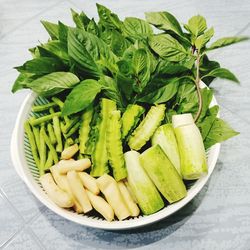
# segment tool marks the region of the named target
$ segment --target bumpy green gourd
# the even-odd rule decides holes
[[[175,202],[185,197],[187,193],[186,188],[183,182],[181,177],[162,149],[159,145],[154,145],[156,146],[151,147],[142,153],[139,158],[141,164],[147,173],[150,178],[165,198],[171,203]]]
[[[92,155],[92,163],[91,175],[97,177],[109,172],[108,165],[108,158],[106,146],[107,125],[109,121],[109,116],[110,112],[116,110],[116,103],[113,101],[108,99],[102,98],[101,101],[101,109],[100,118],[98,122],[98,135],[96,135],[96,139],[94,151]]]
[[[122,139],[123,139],[128,135],[131,130],[136,127],[139,121],[140,116],[145,112],[145,109],[141,106],[135,104],[131,104],[129,105],[128,105],[123,115],[122,116]]]
[[[121,112],[119,111],[112,111],[109,116],[109,120],[107,128],[107,149],[109,162],[113,170],[113,175],[116,181],[122,180],[123,179],[127,177],[127,170],[126,170],[124,158],[122,145],[121,130]]]
[[[88,141],[91,128],[90,126],[93,115],[94,110],[92,105],[91,104],[83,113],[81,119],[82,119],[81,122],[79,133],[80,146],[79,144],[80,152],[82,154],[86,154],[87,141]]]
[[[128,144],[130,148],[136,150],[140,150],[146,143],[151,137],[154,133],[155,131],[161,123],[164,118],[165,114],[165,110],[166,108],[164,104],[160,104],[162,105],[153,106],[151,107],[146,116],[132,134],[130,138],[129,139]]]

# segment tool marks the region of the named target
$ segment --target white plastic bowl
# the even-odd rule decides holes
[[[169,205],[156,213],[148,216],[142,216],[122,221],[118,221],[108,222],[98,217],[91,217],[87,215],[78,214],[72,211],[60,208],[50,200],[39,184],[38,177],[31,170],[25,155],[24,136],[24,128],[23,124],[28,117],[33,103],[37,97],[37,95],[31,92],[24,101],[20,109],[12,136],[11,145],[11,155],[14,166],[18,174],[26,184],[31,191],[37,198],[41,202],[50,209],[59,215],[69,220],[80,224],[86,226],[103,229],[114,230],[121,230],[139,227],[158,221],[171,215],[187,204],[189,202],[196,196],[206,183],[214,169],[217,161],[220,150],[220,144],[213,145],[208,153],[208,174],[195,182],[193,186],[189,189],[186,197],[180,201],[173,204]],[[217,104],[216,100],[214,97],[210,106],[213,106]],[[200,85],[204,87],[204,83]]]

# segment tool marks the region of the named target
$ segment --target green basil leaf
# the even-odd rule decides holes
[[[145,13],[146,19],[149,23],[153,25],[159,29],[167,31],[171,31],[180,36],[183,36],[183,32],[179,23],[175,17],[171,14],[169,12],[163,11],[165,12],[149,12]]]
[[[197,112],[198,108],[198,99],[195,85],[194,80],[190,79],[187,79],[187,81],[184,81],[179,87],[176,98],[177,109],[177,113],[191,113],[195,114]]]
[[[212,76],[212,77],[216,77],[225,79],[233,81],[237,83],[239,83],[239,81],[235,75],[227,69],[223,68],[217,68],[211,71],[206,75],[204,75],[201,79]]]
[[[216,118],[214,121],[204,142],[204,145],[206,149],[210,148],[211,146],[215,144],[226,140],[230,138],[239,134],[239,132],[237,132],[230,127],[226,122],[219,118]]]
[[[152,92],[148,94],[139,98],[138,101],[141,102],[145,102],[151,104],[158,104],[166,102],[170,100],[177,92],[179,84],[179,80],[181,79],[175,79],[171,81],[165,84],[166,85],[158,89],[151,91]]]
[[[99,17],[99,24],[108,29],[117,29],[115,30],[121,31],[123,23],[120,20],[116,14],[112,13],[109,9],[104,6],[97,3],[98,4],[96,4]]]
[[[123,27],[123,31],[124,35],[133,41],[144,39],[153,35],[153,31],[150,25],[144,20],[137,18],[131,17],[127,17],[129,18],[125,18]]]
[[[211,44],[211,46],[206,50],[212,50],[223,47],[228,46],[232,44],[238,43],[244,41],[249,40],[249,37],[243,36],[245,37],[226,37],[218,39],[218,40]]]
[[[99,28],[95,21],[94,22],[94,18],[90,20],[88,24],[86,29],[87,31],[88,32],[97,36],[99,36]]]
[[[211,28],[209,29],[205,32],[204,33],[204,34],[199,36],[195,41],[195,47],[199,50],[203,48],[210,40],[213,36],[214,34],[214,30],[215,29]]]
[[[54,95],[61,92],[66,89],[69,89],[76,85],[79,81],[78,77],[75,75],[69,72],[55,72],[41,77],[27,84],[27,87],[30,88],[35,92],[40,95],[46,97]]]
[[[63,62],[68,63],[69,59],[68,52],[67,53],[67,48],[64,44],[59,41],[55,40],[51,41],[49,41],[49,42],[40,46],[38,46],[39,51],[42,57],[43,56],[54,56],[62,60]]]
[[[124,108],[124,101],[120,91],[118,87],[117,82],[112,78],[107,76],[103,76],[99,79],[98,83],[102,86],[103,86],[103,92],[104,96],[105,96],[110,99],[114,101],[115,101],[119,108]]]
[[[101,72],[95,61],[95,58],[93,58],[93,52],[86,48],[85,44],[83,42],[83,36],[76,30],[69,30],[68,37],[68,53],[70,58],[74,60],[77,64],[77,66],[83,73],[98,79],[99,75],[100,76]]]
[[[135,74],[137,75],[144,69],[146,68],[144,67],[148,67],[148,63],[149,59],[147,53],[144,49],[140,49],[136,50],[133,56],[132,63]]]
[[[59,21],[58,24],[58,32],[59,40],[63,45],[67,47],[67,41],[68,33],[68,29],[71,28]]]
[[[188,20],[188,24],[183,26],[186,29],[192,34],[196,37],[197,37],[203,33],[207,28],[206,19],[203,17],[199,15],[195,16],[194,16]]]
[[[178,41],[171,36],[167,34],[159,34],[161,35],[156,35],[149,38],[149,44],[150,46],[159,56],[172,62],[178,62],[183,60],[187,58],[187,57],[190,58],[195,57],[190,53],[192,52],[186,51],[186,50]]]
[[[170,62],[166,60],[162,60],[157,64],[156,74],[161,75],[171,75],[180,74],[185,72],[189,69],[188,68],[184,66],[179,63]]]
[[[58,39],[59,35],[58,37],[58,26],[57,24],[46,21],[44,21],[42,20],[41,22],[44,27],[49,34],[52,39],[54,40]]]
[[[200,129],[203,140],[203,142],[206,138],[216,118],[219,110],[219,106],[218,105],[214,105],[216,106],[211,107],[208,111],[205,118],[204,118],[202,122],[198,122],[197,125],[199,128]]]
[[[101,33],[101,38],[110,48],[117,56],[122,57],[125,51],[131,44],[131,42],[124,37],[121,33],[115,30],[108,30],[108,29]]]
[[[137,82],[134,89],[137,92],[141,92],[147,84],[150,78],[151,74],[150,70],[150,66],[151,60],[150,62],[150,57],[145,49],[139,49],[134,52],[134,53],[132,61],[132,65],[136,79]]]
[[[72,9],[71,8],[71,12],[73,20],[76,25],[77,28],[85,30],[90,21],[90,20],[84,12],[82,12],[79,14],[75,11]]]
[[[34,48],[29,48],[29,52],[31,53],[33,59],[34,58],[39,58],[40,56],[40,55],[38,47],[32,47]]]
[[[33,75],[35,74],[25,73],[20,73],[16,80],[15,81],[12,87],[12,93],[14,93],[18,91],[19,90],[26,88],[28,88],[28,86],[27,85],[36,79],[37,79],[37,76]]]
[[[117,85],[121,92],[121,94],[128,102],[133,103],[134,98],[133,91],[133,87],[135,84],[135,79],[132,78],[128,75],[126,75],[120,72],[118,72],[116,76],[116,81]]]
[[[65,116],[76,113],[83,110],[89,106],[94,100],[97,94],[102,90],[102,86],[96,81],[92,79],[88,79],[83,81],[75,87],[73,89],[67,97],[64,104],[62,111],[62,115]]]
[[[217,68],[220,68],[220,64],[216,61],[210,61],[206,54],[205,55],[201,57],[200,66],[200,74],[201,78],[205,75],[206,75],[211,71]],[[202,79],[207,86],[216,78],[212,76],[210,76]]]
[[[57,71],[61,71],[66,70],[66,68],[64,64],[59,60],[54,58],[46,57],[39,57],[25,62],[22,66],[16,68],[19,72],[36,74],[37,75],[42,75],[50,73]]]

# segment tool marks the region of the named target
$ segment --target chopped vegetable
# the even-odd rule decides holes
[[[139,161],[140,154],[135,151],[129,151],[124,154],[125,158],[126,165],[128,173],[128,183],[132,191],[136,198],[138,204],[143,213],[143,214],[147,215],[152,214],[158,211],[164,207],[164,203],[160,195],[155,186],[146,173]]]
[[[108,159],[113,171],[113,175],[116,181],[122,180],[123,179],[127,177],[127,171],[125,167],[125,163],[124,158],[122,145],[121,130],[121,116],[120,111],[111,111],[109,115],[109,121],[107,127],[107,147]]]
[[[61,114],[61,112],[57,112],[55,113],[54,113],[44,116],[38,118],[30,121],[30,123],[32,126],[36,126],[51,120],[52,118],[53,120],[53,117],[62,115]]]
[[[74,197],[80,204],[82,208],[84,213],[86,213],[92,210],[92,206],[87,195],[86,191],[83,186],[81,182],[80,178],[77,172],[75,171],[69,171],[67,174],[67,179],[71,190]]]
[[[180,154],[181,164],[181,173],[183,178],[187,180],[194,180],[199,178],[207,173],[207,167],[206,156],[204,146],[200,132],[198,128],[194,122],[191,114],[186,114],[184,115],[174,115],[172,118],[173,125],[175,132],[178,144]]]
[[[152,138],[152,145],[156,145],[159,144],[168,158],[174,166],[180,175],[181,175],[180,164],[180,158],[179,151],[174,131],[173,126],[170,124],[165,124],[161,126],[155,131],[155,132]]]
[[[90,132],[91,128],[90,126],[92,119],[94,110],[92,105],[90,105],[83,113],[81,119],[81,123],[79,133],[80,146],[79,146],[81,155],[82,154],[87,154],[86,150]]]
[[[77,153],[79,149],[77,144],[75,144],[71,146],[66,148],[66,150],[65,148],[61,154],[61,158],[64,160],[70,159],[71,158]]]
[[[43,169],[41,169],[40,160],[38,154],[38,150],[39,150],[36,145],[34,134],[32,132],[30,125],[28,121],[26,121],[24,125],[24,129],[28,137],[30,144],[32,154],[37,167],[39,168],[40,175],[43,174]]]
[[[59,165],[57,164],[50,168],[50,171],[56,183],[59,187],[60,188],[64,191],[68,193],[72,198],[74,202],[74,207],[73,205],[74,210],[78,213],[83,213],[83,210],[80,204],[74,197],[70,188],[67,178],[67,176],[63,174],[60,174],[59,169]]]
[[[124,201],[125,201],[126,204],[128,209],[129,209],[131,216],[135,217],[139,215],[140,211],[140,210],[135,202],[132,198],[131,195],[128,190],[123,181],[119,181],[118,184],[118,186],[119,188]]]
[[[48,109],[53,107],[57,105],[56,103],[52,102],[42,105],[37,105],[32,107],[32,111],[35,112],[42,112],[48,110]]]
[[[52,143],[45,130],[44,126],[42,126],[41,131],[41,136],[44,138],[45,142],[49,149],[52,156],[53,160],[55,164],[58,162],[58,156],[56,151],[53,145],[52,144]],[[45,157],[46,159],[46,154]],[[41,139],[40,140],[41,142]],[[45,167],[45,164],[44,165]]]
[[[56,147],[56,151],[58,152],[62,152],[63,148],[61,133],[60,123],[59,116],[57,115],[55,116],[53,116],[53,126],[54,130],[57,143]],[[51,107],[50,109],[50,113],[53,114],[54,112],[54,111]]]
[[[60,207],[64,208],[68,208],[73,206],[74,204],[72,197],[66,192],[59,188],[55,183],[51,174],[49,173],[42,175],[39,179],[45,191],[48,195],[50,199]]]
[[[86,192],[91,203],[95,210],[101,214],[107,221],[111,221],[114,220],[114,210],[112,208],[102,197],[98,196],[87,190],[86,191]]]
[[[98,187],[96,179],[87,173],[85,172],[80,172],[78,173],[81,180],[83,184],[83,186],[91,192],[96,195],[98,195],[100,191]]]
[[[185,197],[187,193],[186,188],[183,182],[181,177],[162,149],[159,145],[155,145],[142,153],[140,157],[140,162],[143,167],[146,171],[148,175],[161,193],[168,201],[170,203],[175,202]]]
[[[102,99],[101,100],[101,110],[100,119],[98,125],[98,133],[95,144],[95,148],[92,157],[92,163],[91,175],[96,177],[101,176],[105,173],[108,173],[109,171],[107,164],[108,164],[108,158],[106,146],[107,129],[107,125],[109,121],[109,113],[112,111],[116,110],[116,106],[115,102],[104,98]]]
[[[53,156],[50,150],[48,153],[48,154],[44,169],[44,171],[47,171],[53,164]]]
[[[129,105],[128,105],[125,111],[122,116],[122,138],[125,139],[125,138],[137,125],[141,116],[145,111],[145,109],[141,106],[135,104],[131,104]]]
[[[53,127],[51,123],[48,123],[47,128],[48,134],[49,132],[49,137],[51,141],[51,142],[53,145],[56,144],[57,140],[55,135]]]
[[[165,114],[165,109],[166,109],[165,105],[162,104],[157,106],[152,106],[146,116],[143,120],[135,130],[129,139],[128,144],[131,149],[138,150],[142,148],[151,137],[164,118]]]
[[[44,170],[46,161],[47,150],[46,149],[46,144],[44,135],[45,133],[45,126],[46,125],[42,124],[40,130],[40,146],[39,150],[40,160],[40,165],[39,172],[40,170],[40,175],[44,174]]]
[[[119,220],[123,220],[130,216],[130,213],[124,201],[120,191],[117,182],[109,175],[105,174],[103,175],[97,179],[97,183],[101,191],[104,195],[107,201],[113,209],[115,214]]]
[[[72,159],[70,160],[61,160],[59,163],[59,172],[62,174],[66,174],[68,172],[73,170],[78,171],[82,171],[90,167],[91,165],[91,163],[89,159],[87,158],[83,159],[77,160],[76,161]]]

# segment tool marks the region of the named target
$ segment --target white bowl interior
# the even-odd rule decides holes
[[[198,180],[188,189],[188,193],[185,198],[178,202],[167,206],[158,212],[148,216],[141,216],[122,221],[118,221],[108,222],[97,216],[93,216],[78,214],[70,210],[63,209],[59,207],[50,200],[42,188],[39,182],[39,172],[35,166],[34,161],[30,152],[29,145],[26,138],[25,138],[23,125],[25,121],[29,116],[31,107],[37,98],[36,94],[30,93],[24,101],[18,115],[12,137],[11,146],[11,153],[13,164],[16,170],[19,175],[27,185],[33,194],[46,206],[59,215],[67,219],[86,226],[104,229],[115,230],[119,230],[133,228],[143,226],[167,217],[174,213],[185,205],[194,198],[206,183],[210,176],[215,166],[220,150],[220,144],[213,145],[207,153],[208,167],[208,174]],[[210,106],[216,105],[217,103],[214,97]]]

